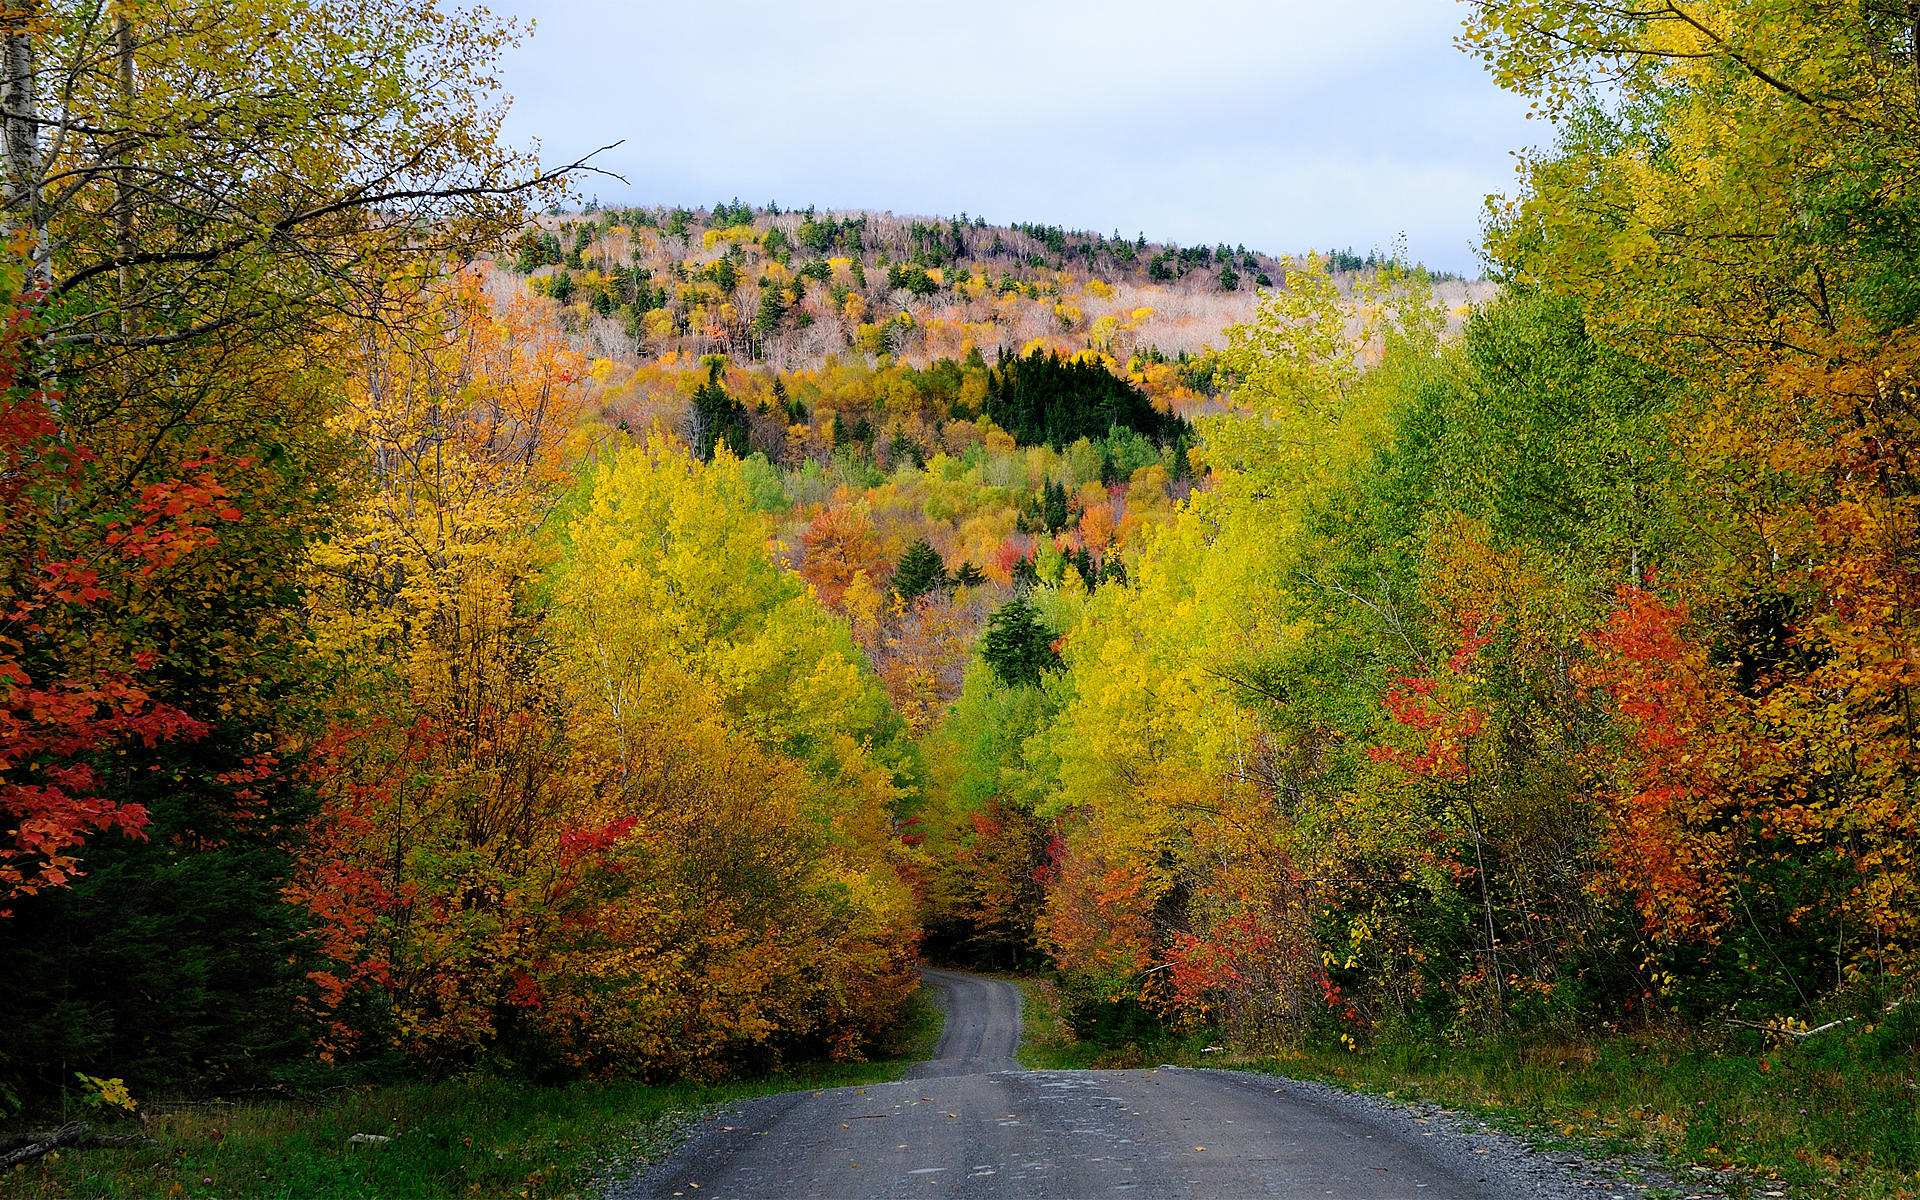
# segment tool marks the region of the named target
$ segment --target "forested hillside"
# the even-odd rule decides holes
[[[730,1079],[890,1051],[926,960],[1047,973],[1078,1036],[1115,1049],[1190,1029],[1237,1048],[1586,1043],[1666,1036],[1774,1046],[1849,1016],[1897,1091],[1915,1068],[1915,534],[1915,28],[1901,9],[1739,4],[1610,10],[1559,2],[1471,6],[1463,43],[1552,120],[1558,139],[1488,217],[1490,283],[1435,279],[1397,254],[1273,255],[1020,225],[741,205],[599,209],[568,193],[571,171],[499,149],[488,72],[515,33],[479,11],[237,0],[217,5],[50,5],[23,38],[66,85],[7,117],[0,575],[0,1102],[13,1109],[487,1075],[518,1081]],[[1912,1174],[1920,1146],[1907,1109],[1873,1126],[1865,1161]],[[1701,1156],[1735,1135],[1708,1112],[1644,1113]],[[1587,88],[1603,65],[1621,91],[1603,104]]]
[[[1223,244],[1189,247],[1035,224],[990,225],[982,218],[895,217],[892,213],[789,211],[734,202],[703,208],[596,208],[545,213],[497,261],[535,293],[560,301],[562,322],[598,354],[679,361],[713,352],[790,369],[813,366],[850,350],[923,366],[940,358],[964,358],[968,346],[1023,354],[1042,346],[1070,354],[1091,350],[1138,365],[1199,355],[1222,343],[1225,326],[1249,319],[1261,288],[1269,288],[1305,255],[1277,256]],[[1377,246],[1363,256],[1351,250],[1321,253],[1330,271],[1345,282],[1393,256]],[[1450,308],[1492,294],[1489,287],[1446,276],[1439,291]]]

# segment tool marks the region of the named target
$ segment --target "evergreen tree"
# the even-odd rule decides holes
[[[1006,686],[1038,686],[1044,672],[1059,668],[1061,661],[1053,646],[1055,638],[1025,595],[1016,596],[992,615],[980,640],[981,657]]]
[[[910,462],[916,469],[925,466],[925,448],[900,427],[896,425],[890,436],[888,446],[890,463],[895,467]]]
[[[944,561],[925,539],[918,539],[909,547],[900,560],[893,577],[893,589],[903,602],[910,604],[918,597],[949,585]]]
[[[775,288],[767,288],[762,291],[759,307],[754,323],[755,332],[764,337],[777,329],[784,315],[784,307],[781,302],[779,290]]]
[[[1096,440],[1106,437],[1114,426],[1123,426],[1163,445],[1191,432],[1185,420],[1155,409],[1146,394],[1097,363],[1063,360],[1056,354],[1036,351],[1024,358],[1002,352],[995,368],[989,372],[984,413],[1024,445],[1045,443],[1059,450],[1082,437]]]
[[[693,424],[693,448],[702,461],[711,461],[718,446],[724,444],[735,457],[744,458],[750,452],[748,419],[745,407],[726,390],[720,379],[725,359],[714,355],[709,363],[709,378],[695,392],[692,398]]]
[[[985,575],[969,561],[963,561],[962,565],[952,574],[953,582],[958,586],[971,587],[980,585],[985,582]]]
[[[1091,552],[1084,546],[1068,555],[1068,562],[1077,571],[1086,587],[1090,590],[1099,582],[1099,575],[1092,558]]]
[[[1024,589],[1039,583],[1034,557],[1030,554],[1016,559],[1010,571],[1015,588]]]
[[[1042,509],[1042,518],[1046,533],[1057,534],[1067,525],[1068,517],[1067,496],[1064,484],[1056,482],[1049,482],[1044,489]]]

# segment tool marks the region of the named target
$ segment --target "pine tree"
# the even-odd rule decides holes
[[[784,308],[781,302],[779,290],[774,288],[767,288],[762,291],[758,312],[754,322],[754,331],[764,337],[777,329],[784,315]]]
[[[693,422],[693,448],[702,461],[711,461],[718,446],[724,444],[736,458],[744,458],[750,451],[746,408],[726,390],[720,379],[724,360],[714,355],[714,361],[709,363],[709,378],[695,392],[692,398]]]
[[[900,560],[893,577],[893,589],[904,603],[910,604],[920,596],[949,585],[944,561],[925,539],[918,539],[909,547]]]
[[[990,618],[980,643],[981,657],[1006,686],[1038,686],[1043,673],[1060,667],[1060,657],[1053,647],[1054,636],[1042,621],[1038,612],[1023,594],[1012,599]]]
[[[1068,555],[1069,564],[1077,571],[1086,587],[1090,590],[1097,583],[1099,578],[1090,551],[1083,547]]]
[[[1056,534],[1066,527],[1068,518],[1067,497],[1064,485],[1057,482],[1051,482],[1045,485],[1042,510],[1042,518],[1046,531],[1050,534]]]

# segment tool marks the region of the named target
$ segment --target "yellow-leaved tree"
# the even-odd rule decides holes
[[[555,990],[597,1015],[606,1054],[677,1070],[729,1059],[763,1059],[803,1051],[858,1057],[885,1034],[914,983],[910,968],[917,931],[912,902],[893,861],[900,725],[844,625],[770,555],[770,524],[756,511],[739,463],[723,449],[707,464],[658,431],[645,444],[611,450],[597,468],[590,497],[571,525],[555,593],[571,748],[594,836],[609,838],[593,917],[557,959]]]

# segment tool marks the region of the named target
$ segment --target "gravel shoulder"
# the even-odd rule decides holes
[[[1397,1136],[1432,1139],[1436,1152],[1465,1172],[1474,1161],[1494,1186],[1511,1196],[1582,1197],[1586,1200],[1631,1200],[1635,1197],[1676,1197],[1682,1200],[1715,1200],[1745,1191],[1747,1182],[1736,1173],[1674,1167],[1653,1156],[1636,1154],[1592,1157],[1572,1149],[1541,1145],[1502,1130],[1483,1118],[1430,1102],[1409,1102],[1369,1093],[1353,1091],[1314,1080],[1297,1080],[1255,1072],[1217,1072],[1243,1075],[1296,1096],[1339,1107],[1357,1121],[1370,1123]]]

